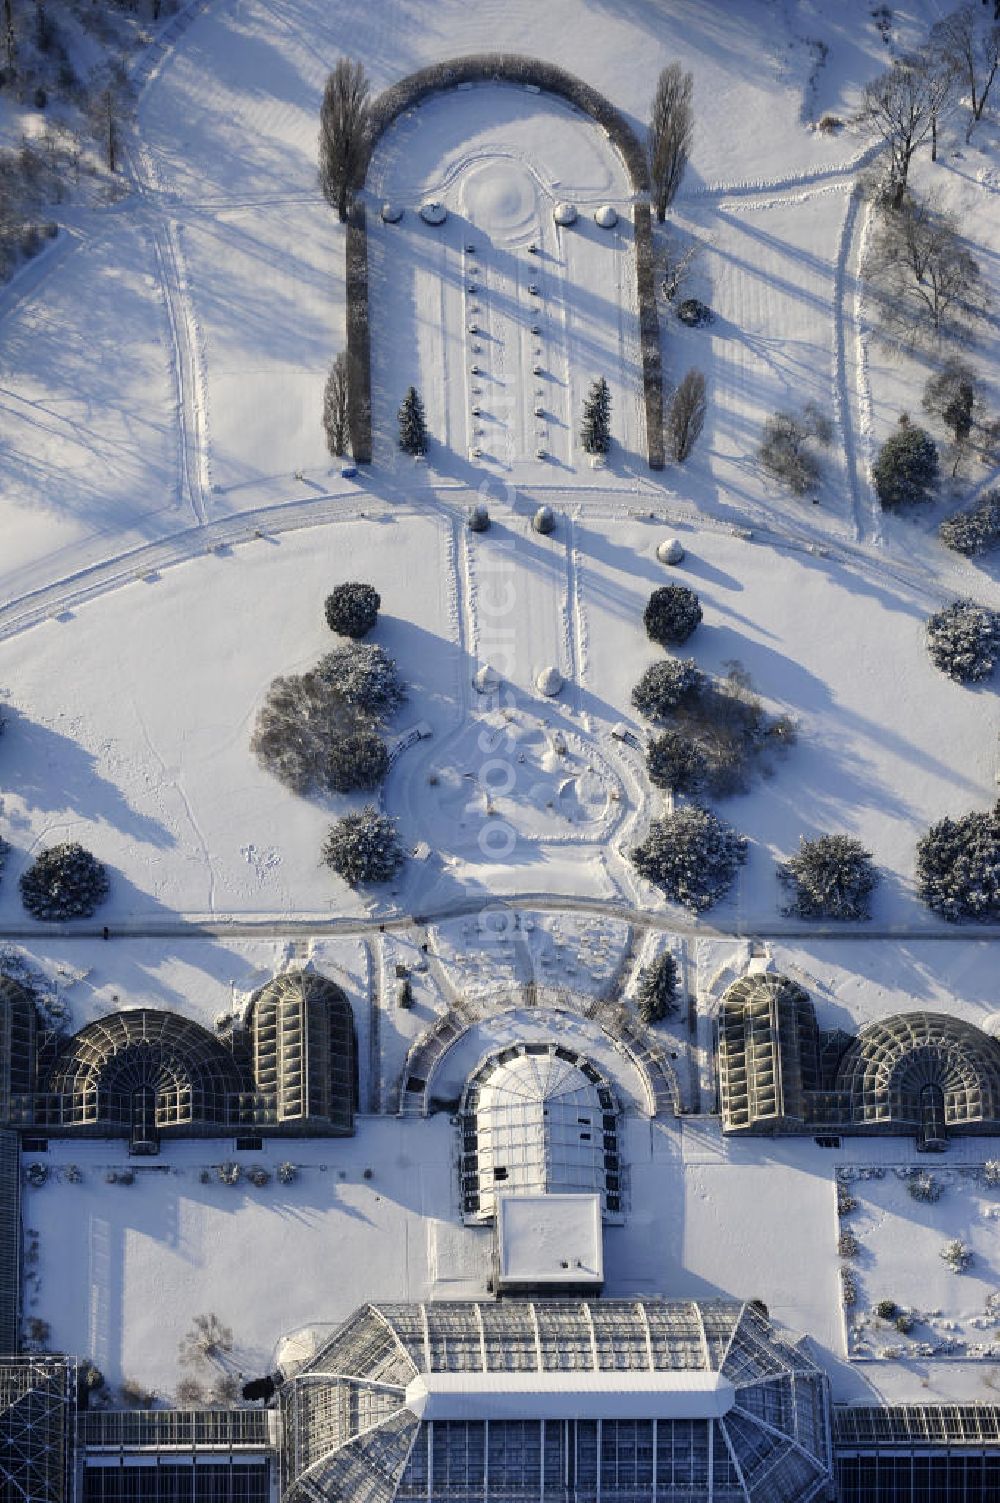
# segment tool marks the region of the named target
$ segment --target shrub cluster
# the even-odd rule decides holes
[[[906,1183],[907,1190],[911,1197],[920,1202],[927,1203],[935,1203],[940,1199],[943,1192],[943,1187],[940,1181],[932,1174],[926,1171],[918,1171],[908,1176]]]
[[[1000,614],[968,601],[958,600],[932,615],[927,621],[926,634],[928,653],[935,666],[959,683],[977,682],[989,677],[1000,654]]]
[[[785,411],[776,412],[765,421],[757,454],[758,461],[768,474],[786,486],[797,496],[804,496],[817,488],[821,473],[819,461],[812,446],[814,440],[825,447],[832,439],[832,423],[815,404],[810,403],[798,414]]]
[[[19,880],[22,902],[29,913],[38,920],[55,921],[90,917],[108,896],[110,885],[105,867],[88,851],[78,843],[68,842],[42,852]]]
[[[976,556],[1000,547],[1000,489],[994,489],[987,493],[976,507],[957,513],[941,522],[938,535],[947,547],[968,557]]]
[[[800,850],[777,869],[779,881],[793,889],[792,899],[783,910],[785,914],[803,918],[825,918],[853,921],[868,919],[870,915],[870,898],[879,881],[879,875],[872,863],[871,855],[857,839],[844,835],[823,835],[813,840],[800,839]]]
[[[966,919],[987,922],[1000,920],[1000,806],[999,802],[990,812],[972,812],[957,819],[946,818],[931,827],[917,844],[917,868],[918,894],[925,903],[949,922],[960,922]]]
[[[324,844],[322,853],[325,864],[354,888],[362,883],[388,881],[396,874],[404,859],[395,822],[369,805],[360,811],[348,814],[331,827]]]
[[[376,787],[388,771],[388,752],[374,725],[345,700],[340,691],[317,671],[298,676],[280,677],[272,682],[257,718],[249,745],[261,766],[292,791],[304,796],[316,789],[341,793]]]
[[[696,912],[707,910],[729,890],[738,866],[746,860],[747,840],[712,812],[697,805],[686,805],[652,822],[645,840],[631,851],[632,861],[640,875],[661,888],[669,898]]]
[[[636,992],[636,1003],[639,1016],[646,1025],[655,1024],[678,1010],[677,989],[677,963],[671,951],[665,951],[640,971]]]
[[[647,749],[647,764],[650,781],[656,786],[671,792],[688,795],[696,794],[705,785],[708,769],[707,759],[697,744],[680,730],[667,730],[649,742]]]

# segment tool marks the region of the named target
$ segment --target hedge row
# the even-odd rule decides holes
[[[354,188],[363,189],[371,154],[381,136],[401,113],[417,104],[432,93],[468,82],[505,82],[534,85],[541,89],[561,96],[590,116],[603,128],[624,159],[636,192],[648,192],[650,187],[646,155],[644,147],[618,110],[597,90],[556,65],[520,54],[485,53],[466,55],[445,61],[414,72],[391,86],[376,98],[371,107],[368,153],[360,168]]]
[[[348,421],[353,458],[359,463],[370,463],[372,459],[372,407],[366,211],[363,202],[357,199],[351,207],[346,234],[346,288],[348,387]]]
[[[418,70],[383,91],[371,105],[368,147],[359,167],[353,188],[363,191],[373,149],[389,126],[403,113],[433,93],[468,82],[503,82],[530,84],[564,98],[598,123],[624,159],[635,193],[647,193],[650,186],[645,148],[624,118],[601,93],[558,66],[519,54],[470,54]],[[366,220],[364,204],[357,199],[348,222],[346,279],[349,418],[352,452],[357,462],[370,463],[372,456],[371,377]],[[664,468],[662,364],[655,286],[654,253],[649,202],[639,202],[633,209],[642,366],[647,430],[648,462],[652,470]]]
[[[645,201],[634,204],[633,211],[642,368],[645,406],[648,462],[651,469],[663,469],[665,461],[663,411],[663,385],[659,322],[656,301],[654,252],[650,204]]]

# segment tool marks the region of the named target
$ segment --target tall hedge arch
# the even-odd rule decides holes
[[[400,115],[434,93],[476,82],[526,83],[568,100],[601,127],[623,158],[635,195],[644,195],[633,204],[641,353],[646,416],[648,464],[655,470],[664,465],[662,372],[653,262],[653,244],[648,196],[650,185],[645,147],[622,115],[603,94],[557,65],[519,54],[489,53],[460,56],[416,71],[393,84],[375,99],[371,109],[367,147],[352,186],[357,194],[363,193],[373,153],[380,139]],[[362,199],[357,197],[349,214],[346,242],[347,341],[350,431],[355,460],[369,464],[372,455],[371,372],[366,212]]]

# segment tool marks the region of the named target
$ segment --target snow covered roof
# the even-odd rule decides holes
[[[622,1466],[631,1476],[629,1499],[661,1503],[758,1503],[764,1498],[803,1503],[828,1496],[832,1485],[831,1424],[827,1379],[802,1348],[781,1341],[758,1309],[735,1301],[557,1300],[377,1305],[361,1308],[281,1392],[287,1503],[393,1503],[398,1498],[420,1497],[428,1503],[470,1497],[484,1500],[538,1496],[573,1466],[576,1503],[617,1495]]]
[[[643,1372],[455,1373],[418,1374],[406,1387],[405,1406],[423,1421],[452,1420],[577,1420],[621,1418],[631,1420],[704,1420],[723,1416],[734,1406],[736,1389],[730,1380],[715,1372],[695,1371],[673,1372],[660,1370]]]
[[[466,1210],[481,1219],[495,1214],[497,1192],[541,1196],[554,1193],[597,1194],[605,1211],[620,1212],[620,1179],[616,1100],[611,1088],[591,1063],[566,1047],[545,1042],[516,1043],[487,1058],[468,1081],[462,1100],[463,1143],[462,1184]]]
[[[603,1239],[600,1196],[593,1194],[562,1194],[524,1195],[500,1194],[496,1196],[497,1214],[497,1273],[500,1285],[593,1285],[598,1291],[603,1281]]]

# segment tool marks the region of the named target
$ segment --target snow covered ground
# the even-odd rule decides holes
[[[779,1319],[812,1335],[842,1397],[988,1398],[989,1362],[919,1357],[850,1364],[837,1276],[835,1171],[874,1164],[862,1298],[911,1301],[931,1253],[899,1262],[894,1169],[917,1162],[911,1142],[725,1144],[713,1117],[712,1022],[720,994],[764,935],[776,965],[809,988],[824,1028],[920,1006],[987,1023],[1000,1009],[994,942],[940,925],[913,898],[913,846],[931,820],[991,804],[998,776],[994,687],[960,688],[929,666],[922,641],[925,615],[958,593],[1000,606],[997,571],[947,556],[930,534],[950,500],[922,520],[880,518],[865,467],[902,408],[918,412],[923,364],[887,359],[856,278],[870,225],[851,187],[871,144],[851,129],[814,130],[825,111],[848,120],[861,86],[890,56],[864,0],[674,0],[382,4],[211,0],[149,78],[128,163],[134,190],[115,207],[72,211],[66,233],[1,294],[0,697],[8,708],[0,831],[15,847],[0,892],[0,929],[57,989],[75,1028],[115,1006],[172,1006],[210,1026],[280,968],[312,961],[351,996],[359,1038],[362,1117],[355,1140],[271,1146],[245,1161],[301,1166],[293,1185],[222,1186],[212,1168],[234,1154],[232,1141],[173,1144],[129,1186],[105,1183],[120,1144],[53,1145],[49,1184],[27,1194],[25,1225],[38,1236],[25,1313],[50,1321],[53,1341],[170,1395],[178,1378],[175,1347],[194,1315],[212,1310],[235,1329],[235,1368],[264,1371],[283,1331],[338,1319],[363,1300],[486,1293],[488,1235],[459,1225],[454,1132],[446,1117],[391,1119],[408,1049],[460,999],[502,1012],[445,1061],[440,1088],[454,1093],[491,1041],[510,1036],[509,1003],[520,986],[565,987],[578,1009],[633,994],[636,963],[669,945],[693,1003],[658,1031],[690,1118],[651,1122],[634,1109],[642,1090],[593,1020],[565,1024],[617,1076],[628,1117],[629,1215],[607,1238],[608,1291],[761,1296]],[[369,186],[376,460],[358,480],[344,479],[325,451],[319,419],[324,374],[344,338],[343,232],[315,189],[316,115],[325,74],[341,52],[362,58],[377,89],[440,57],[499,45],[558,62],[603,90],[639,129],[660,67],[675,58],[694,71],[697,131],[674,225],[705,244],[690,287],[718,312],[712,328],[690,331],[665,315],[662,352],[670,380],[699,365],[709,381],[709,424],[688,466],[655,477],[644,467],[628,181],[602,132],[561,103],[509,87],[482,86],[430,100],[392,127],[376,154]],[[799,742],[725,812],[753,843],[733,896],[699,925],[637,884],[622,853],[657,808],[637,753],[609,736],[653,651],[640,626],[649,590],[675,577],[699,591],[706,617],[687,649],[707,672],[741,661],[768,708],[798,721]],[[297,800],[256,767],[246,742],[267,682],[310,665],[330,644],[321,601],[341,578],[370,579],[384,599],[375,639],[397,658],[410,695],[395,728],[426,720],[434,734],[401,755],[382,794],[415,856],[388,893],[354,895],[318,864],[325,827],[350,802]],[[805,833],[855,832],[884,872],[868,937],[816,935],[781,917],[775,867]],[[16,880],[37,848],[68,837],[83,840],[111,869],[110,940],[41,931],[20,910]],[[966,147],[949,124],[940,164],[914,169],[960,215],[990,287],[1000,291],[993,122]],[[835,422],[817,507],[777,492],[751,458],[767,413],[810,399]],[[576,434],[583,391],[597,373],[611,382],[615,446],[605,471],[583,461]],[[400,459],[392,416],[408,380],[423,387],[434,445],[425,465]],[[969,1139],[951,1148],[942,1225],[994,1145]],[[895,8],[891,47],[913,46],[943,6],[914,0]],[[972,354],[997,402],[996,322]],[[977,1266],[990,1270],[996,1219],[978,1207]],[[656,543],[676,533],[689,552],[676,575],[655,560]],[[933,1262],[941,1321],[967,1312]],[[485,662],[505,679],[501,703],[472,687]],[[482,495],[494,527],[470,536],[463,513]],[[415,216],[428,193],[450,209],[441,230]],[[552,202],[577,201],[579,226],[556,231]],[[549,538],[529,525],[541,501],[557,513]],[[547,666],[567,679],[556,699],[535,687]],[[624,212],[610,233],[591,219],[602,201]],[[398,227],[377,218],[384,196],[406,207]],[[413,1008],[398,1007],[399,966],[411,976]]]

